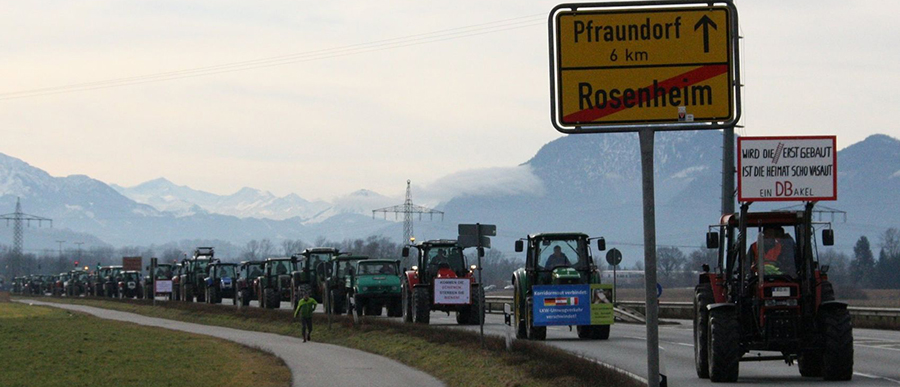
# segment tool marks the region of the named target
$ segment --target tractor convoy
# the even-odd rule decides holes
[[[801,211],[750,212],[750,203],[743,203],[738,213],[724,215],[705,236],[708,249],[718,249],[718,264],[714,270],[703,264],[695,290],[693,327],[696,374],[715,382],[738,382],[740,362],[775,360],[797,365],[801,376],[821,377],[827,380],[849,380],[853,373],[853,332],[846,304],[838,301],[827,274],[829,267],[818,262],[817,243],[830,247],[835,239],[829,223],[812,221],[814,203],[810,202]],[[167,296],[172,300],[218,304],[227,299],[240,309],[255,303],[262,308],[279,309],[285,301],[293,308],[307,295],[323,304],[324,314],[392,317],[408,323],[428,324],[434,311],[453,313],[459,325],[478,325],[484,318],[484,289],[476,278],[477,266],[468,262],[464,246],[456,240],[439,239],[410,244],[401,249],[402,258],[414,257],[411,268],[402,268],[398,259],[377,259],[324,247],[311,248],[295,255],[234,263],[219,261],[211,247],[198,247],[190,259],[155,266],[154,280],[171,283],[171,291],[156,292],[151,276],[141,277],[139,271],[123,270],[122,266],[98,266],[94,271],[76,270],[52,276],[34,275],[16,277],[10,282],[13,293],[35,295],[152,298]],[[601,282],[600,264],[593,259],[592,250],[605,251],[606,240],[577,233],[535,233],[515,242],[515,251],[525,254],[525,266],[511,273],[512,302],[504,314],[517,339],[547,340],[549,326],[568,326],[582,340],[608,340],[613,320],[614,286]],[[764,357],[760,352],[774,353]]]

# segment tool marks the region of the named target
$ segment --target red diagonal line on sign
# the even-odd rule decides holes
[[[714,77],[728,72],[728,65],[705,65],[657,83],[657,86],[666,90],[666,93],[662,94],[663,97],[668,96],[668,91],[673,87],[681,87],[693,85]],[[590,122],[629,108],[624,106],[624,103],[616,108],[611,108],[607,102],[607,106],[601,109],[595,108],[591,108],[576,112],[563,117],[563,122],[568,123],[573,123]],[[653,84],[638,89],[650,88],[652,93]],[[656,100],[655,95],[650,101]]]

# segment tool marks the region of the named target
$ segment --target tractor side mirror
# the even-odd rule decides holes
[[[409,257],[410,250],[409,247],[403,247],[402,252],[402,257],[406,258]]]
[[[709,249],[715,249],[719,248],[719,233],[717,232],[708,232],[706,235],[706,247]]]
[[[830,268],[830,265],[822,265],[819,270],[820,270],[820,273],[824,275],[825,273],[826,275]]]
[[[710,269],[710,267],[709,265],[704,263],[701,267],[703,273],[709,273]]]
[[[834,244],[834,233],[833,229],[826,229],[822,230],[822,242],[824,246],[833,246]]]
[[[296,256],[292,256],[291,259],[292,264],[296,264],[297,262],[297,258]]]
[[[597,247],[599,251],[605,251],[606,249],[606,247],[605,238],[602,237],[597,240]]]
[[[515,243],[515,251],[518,252],[522,252],[524,249],[524,244],[522,240],[517,240]]]

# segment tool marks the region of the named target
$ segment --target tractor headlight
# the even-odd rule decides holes
[[[361,286],[361,291],[365,292],[369,290],[369,287],[364,287],[366,286],[362,287]]]

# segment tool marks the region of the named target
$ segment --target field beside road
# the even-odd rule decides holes
[[[401,323],[385,319],[364,319],[362,324],[354,325],[348,316],[335,316],[329,329],[326,315],[316,314],[313,340],[357,349],[394,359],[432,375],[451,386],[592,386],[596,385],[615,386],[636,386],[640,384],[625,375],[606,369],[589,360],[543,344],[521,341],[516,342],[512,351],[506,351],[502,338],[491,336],[486,339],[486,348],[482,349],[476,334],[463,330]],[[268,310],[256,308],[235,309],[229,305],[212,305],[176,302],[161,302],[155,308],[146,300],[109,300],[45,297],[45,301],[86,305],[134,313],[159,318],[300,337],[300,327],[287,310]]]
[[[203,336],[106,320],[52,308],[0,301],[0,369],[0,386],[129,386],[246,385],[270,387],[289,386],[291,374],[280,359],[269,354],[226,341]]]

